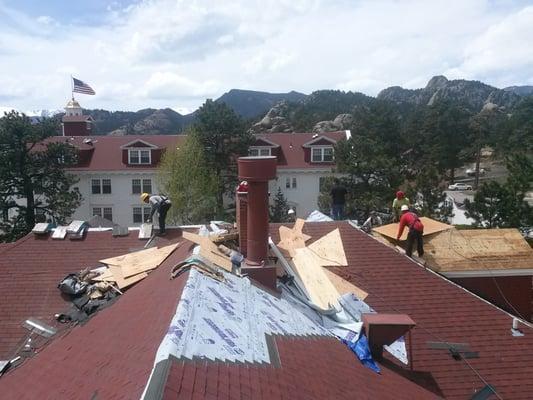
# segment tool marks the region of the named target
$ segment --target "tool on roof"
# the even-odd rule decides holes
[[[31,332],[47,338],[51,337],[57,333],[57,329],[43,322],[36,318],[30,318],[25,320],[22,325]]]

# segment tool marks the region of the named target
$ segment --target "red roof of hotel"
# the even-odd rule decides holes
[[[178,146],[186,137],[185,135],[128,135],[124,136],[74,136],[70,137],[66,136],[55,136],[49,139],[49,141],[70,143],[81,150],[92,150],[92,153],[87,164],[69,169],[79,171],[87,170],[94,171],[111,171],[141,169],[152,169],[157,167],[157,165],[130,165],[123,163],[122,150],[121,146],[138,141],[143,141],[162,149],[174,146]],[[88,139],[92,140],[92,144],[84,143]]]
[[[184,244],[144,280],[125,293],[111,306],[99,312],[84,325],[75,326],[66,334],[61,334],[24,364],[0,378],[0,391],[6,398],[29,399],[37,398],[102,399],[131,399],[140,397],[148,381],[158,347],[168,328],[187,278],[187,273],[174,280],[169,280],[170,268],[189,254],[190,246]],[[194,360],[177,360],[171,363],[168,375],[162,383],[163,398],[187,399],[191,398],[212,399],[325,399],[428,399],[437,397],[384,365],[381,374],[377,374],[362,365],[351,351],[337,340],[330,337],[276,337],[275,339],[282,367],[262,364],[241,364]],[[50,265],[63,264],[59,277],[69,265],[81,265],[74,257],[99,249],[104,255],[113,246],[109,232],[100,233],[90,232],[84,242],[39,240],[28,236],[19,246],[19,251],[31,249],[42,257],[47,258],[50,244],[57,253]],[[60,297],[54,281],[39,282],[38,276],[26,275],[33,284],[47,287],[49,297]],[[23,304],[26,314],[34,312],[34,305]],[[124,245],[132,243],[132,237],[123,238]],[[42,298],[29,291],[25,291],[29,296]],[[93,255],[81,260],[87,264]],[[55,243],[63,243],[63,249],[56,247]],[[71,258],[61,262],[60,255]]]
[[[514,338],[511,334],[512,317],[343,222],[305,223],[304,232],[317,239],[339,226],[349,266],[334,268],[337,273],[368,292],[367,302],[378,312],[406,313],[418,324],[412,331],[413,360],[414,371],[398,366],[391,358],[382,362],[382,374],[378,375],[362,366],[354,355],[338,341],[323,337],[309,338],[275,337],[282,368],[269,365],[238,364],[182,359],[172,362],[166,379],[163,383],[163,398],[347,398],[379,399],[384,398],[432,398],[431,394],[408,380],[413,381],[438,395],[453,399],[467,399],[485,386],[464,361],[455,361],[446,350],[429,349],[427,341],[466,343],[480,356],[466,361],[505,399],[529,399],[533,390],[533,329],[520,325],[526,336]],[[152,368],[156,351],[169,325],[187,275],[169,281],[169,268],[186,256],[191,247],[183,244],[160,267],[118,299],[115,304],[99,312],[84,325],[75,327],[66,334],[61,334],[20,367],[0,378],[0,392],[8,398],[139,398]],[[18,325],[29,316],[52,316],[63,304],[56,286],[65,273],[76,271],[100,258],[123,253],[125,248],[138,247],[141,242],[131,233],[129,237],[112,239],[110,232],[90,232],[83,241],[56,241],[28,236],[2,254],[0,261],[0,289],[4,296],[0,308],[0,341],[4,342],[6,327]],[[276,242],[279,225],[271,225],[271,232]],[[6,326],[5,318],[14,312],[18,315]],[[25,331],[21,328],[16,333],[18,340]],[[175,231],[170,236],[176,240]]]
[[[282,152],[278,157],[278,169],[319,169],[330,168],[335,163],[313,163],[305,159],[305,149],[303,145],[320,137],[327,137],[337,142],[346,138],[346,131],[332,132],[318,134],[312,133],[279,133],[259,134],[254,136],[259,139],[263,138],[280,146]]]
[[[485,385],[463,361],[455,361],[447,350],[432,350],[427,345],[428,341],[439,342],[468,343],[472,352],[478,352],[480,357],[467,360],[504,399],[532,399],[533,388],[533,329],[522,324],[519,326],[526,335],[522,337],[512,337],[511,330],[513,317],[455,284],[413,262],[408,258],[346,223],[322,222],[305,224],[303,232],[317,239],[339,226],[349,267],[337,267],[332,270],[369,293],[366,300],[377,312],[390,313],[398,312],[407,314],[418,324],[412,331],[414,370],[428,375],[428,380],[433,380],[445,398],[456,399],[468,399]],[[271,225],[272,236],[278,238],[278,226]]]

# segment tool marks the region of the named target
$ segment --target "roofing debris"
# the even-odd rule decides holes
[[[115,257],[100,260],[101,264],[106,264],[108,268],[98,269],[99,275],[92,278],[94,281],[115,282],[120,290],[148,277],[148,272],[158,267],[180,244],[178,243],[159,248],[155,247],[130,253]]]
[[[330,217],[317,210],[313,210],[309,215],[306,220],[306,222],[330,222],[334,220]]]

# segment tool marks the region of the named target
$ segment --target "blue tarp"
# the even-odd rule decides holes
[[[356,355],[362,364],[376,372],[380,374],[380,368],[377,363],[373,359],[370,350],[367,338],[364,334],[361,334],[359,338],[356,342],[349,342],[343,339],[343,341]]]

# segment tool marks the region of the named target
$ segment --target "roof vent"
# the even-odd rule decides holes
[[[33,233],[37,235],[42,235],[46,234],[51,231],[52,225],[49,223],[37,223],[32,230]]]
[[[79,220],[75,220],[71,222],[71,223],[67,228],[67,233],[78,235],[81,232],[87,227],[87,223],[84,221]]]
[[[519,321],[517,318],[513,318],[511,332],[513,336],[518,337],[524,336],[524,334],[519,328]]]
[[[61,240],[65,239],[67,232],[67,227],[65,226],[59,226],[55,228],[52,235],[52,239],[56,239]]]

